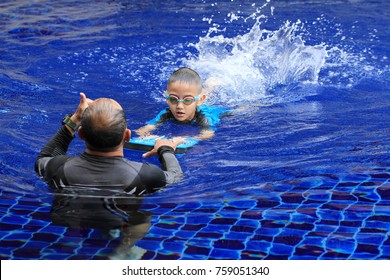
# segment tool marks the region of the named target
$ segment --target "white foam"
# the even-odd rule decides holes
[[[300,21],[293,23],[286,21],[284,25],[277,30],[273,31],[262,29],[261,24],[268,18],[260,13],[262,6],[254,14],[242,19],[246,22],[251,19],[256,21],[248,32],[231,38],[224,35],[230,23],[241,18],[237,13],[229,12],[225,29],[220,29],[219,25],[213,24],[209,29],[206,35],[193,45],[198,53],[186,59],[185,63],[199,72],[204,79],[211,77],[216,78],[220,84],[220,88],[215,92],[210,101],[211,103],[236,104],[246,101],[264,100],[270,97],[270,92],[277,87],[311,83],[314,84],[318,83],[318,76],[321,69],[324,65],[327,53],[324,45],[307,46],[299,34],[304,27]]]

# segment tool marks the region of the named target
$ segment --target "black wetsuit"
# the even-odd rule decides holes
[[[115,157],[94,156],[84,153],[78,156],[67,156],[66,153],[70,143],[74,138],[65,126],[61,126],[63,127],[52,137],[39,154],[35,164],[35,170],[39,176],[45,180],[49,185],[57,189],[72,187],[82,187],[124,191],[129,194],[140,195],[146,193],[151,193],[161,188],[167,184],[171,184],[177,182],[183,177],[183,173],[171,147],[165,146],[160,147],[158,151],[159,159],[163,166],[164,171],[156,165],[131,161],[119,156]]]

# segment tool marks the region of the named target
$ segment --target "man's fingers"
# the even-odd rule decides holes
[[[142,155],[143,158],[147,158],[154,154],[154,150],[150,150],[152,151],[147,152]]]

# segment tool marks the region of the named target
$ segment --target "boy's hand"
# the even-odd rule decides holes
[[[184,142],[185,138],[180,137],[176,137],[172,139],[157,139],[155,143],[154,148],[150,151],[147,152],[142,155],[143,158],[146,158],[157,154],[158,149],[162,146],[167,146],[171,147],[175,150],[177,146],[183,142]]]

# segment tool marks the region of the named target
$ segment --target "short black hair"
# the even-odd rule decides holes
[[[115,150],[120,145],[123,140],[124,133],[127,128],[126,114],[123,109],[118,109],[112,101],[114,100],[101,98],[103,99],[88,107],[84,112],[81,121],[81,125],[86,144],[88,148],[95,151],[108,152]]]
[[[202,89],[202,81],[198,73],[194,70],[190,68],[182,67],[184,68],[180,68],[173,72],[171,76],[169,77],[167,85],[169,86],[170,84],[175,82],[179,82],[196,85],[198,88],[198,92],[200,93]]]

